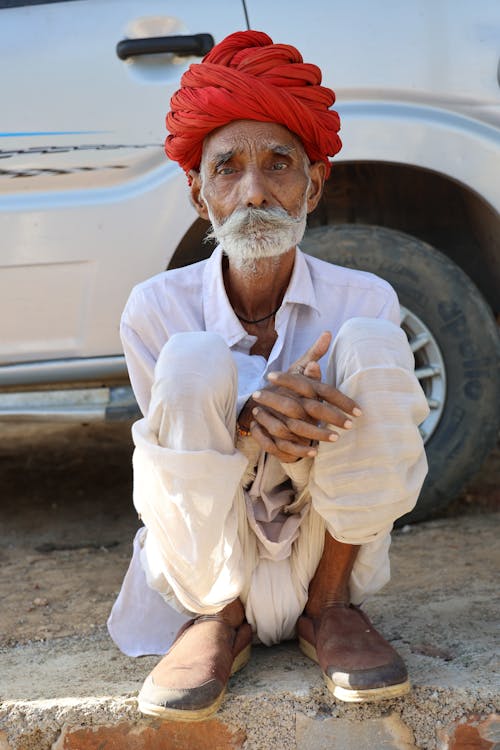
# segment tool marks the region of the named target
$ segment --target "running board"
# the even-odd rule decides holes
[[[71,422],[94,422],[126,420],[141,416],[131,388],[127,386],[120,387],[105,387],[81,389],[46,390],[10,393],[0,393],[0,421],[17,422],[35,422],[48,421]]]

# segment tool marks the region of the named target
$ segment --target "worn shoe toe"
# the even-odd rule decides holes
[[[352,605],[337,605],[325,610],[318,619],[312,619],[303,614],[298,623],[299,646],[304,653],[320,665],[326,684],[334,696],[344,701],[365,702],[397,697],[406,694],[410,688],[406,667],[402,659],[392,646],[381,636],[361,609]]]
[[[250,655],[252,632],[247,622],[234,629],[214,616],[195,618],[180,630],[172,647],[146,679],[138,697],[138,708],[143,714],[179,720],[194,721],[203,719],[215,712],[223,699],[229,678],[234,672],[246,665]]]

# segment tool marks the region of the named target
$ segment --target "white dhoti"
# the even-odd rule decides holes
[[[404,333],[392,323],[382,319],[354,318],[343,324],[332,346],[325,379],[358,403],[363,412],[351,430],[343,430],[337,443],[319,443],[317,457],[287,465],[260,451],[253,438],[236,439],[237,372],[230,349],[217,334],[202,332],[177,334],[168,341],[158,358],[148,416],[134,424],[134,503],[146,527],[136,541],[135,566],[139,557],[156,609],[165,603],[183,616],[214,613],[239,596],[258,639],[268,645],[293,636],[295,624],[306,603],[308,587],[322,554],[325,530],[342,543],[361,545],[350,580],[351,601],[360,603],[389,580],[389,544],[393,521],[413,508],[428,468],[418,428],[429,408],[413,371],[414,361]],[[110,619],[110,632],[126,653],[133,653],[116,623],[133,595],[126,582]]]

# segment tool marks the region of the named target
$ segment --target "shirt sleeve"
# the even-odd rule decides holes
[[[401,319],[400,304],[396,293],[392,287],[387,284],[387,289],[388,293],[385,302],[380,311],[377,317],[384,318],[397,325],[400,326]]]
[[[136,399],[143,415],[146,416],[149,406],[151,394],[151,389],[153,384],[156,359],[148,348],[137,332],[122,318],[120,329],[120,334],[123,347],[130,380]]]

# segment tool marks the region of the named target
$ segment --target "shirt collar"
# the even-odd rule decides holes
[[[223,280],[222,269],[222,248],[218,245],[205,265],[202,284],[203,294],[203,311],[206,330],[219,334],[230,348],[249,335],[236,316],[227,296]],[[309,306],[319,312],[316,296],[309,268],[304,255],[301,250],[297,248],[293,272],[282,303],[282,308],[287,304],[300,304]]]
[[[234,345],[248,335],[236,316],[227,296],[223,280],[222,269],[222,248],[218,245],[205,265],[203,276],[203,311],[206,330],[220,335],[229,347]]]
[[[283,304],[288,303],[302,304],[311,307],[319,313],[319,308],[315,291],[309,267],[307,263],[305,254],[297,247],[294,266],[289,284],[283,300]]]

